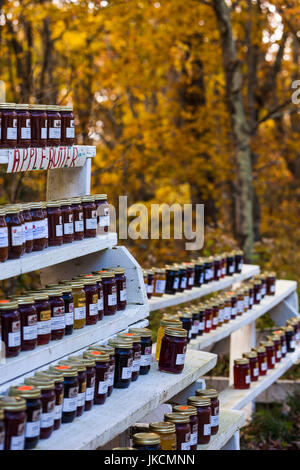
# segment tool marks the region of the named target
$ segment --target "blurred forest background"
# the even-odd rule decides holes
[[[117,206],[119,195],[128,195],[129,203],[205,203],[205,245],[201,253],[205,255],[240,246],[244,248],[248,259],[273,269],[283,278],[296,279],[300,277],[300,144],[300,106],[292,103],[292,82],[300,78],[300,5],[298,0],[242,0],[238,1],[210,0],[113,0],[101,1],[69,0],[0,0],[0,78],[6,85],[6,101],[20,103],[75,104],[77,143],[97,145],[97,157],[94,162],[92,180],[94,192],[107,192],[111,203]],[[45,172],[4,176],[5,168],[0,171],[0,203],[45,199]],[[159,240],[124,241],[144,266],[195,257],[195,252],[184,252],[184,242]]]

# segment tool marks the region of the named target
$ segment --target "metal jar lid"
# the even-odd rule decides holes
[[[170,422],[166,422],[162,421],[163,422],[158,422],[150,423],[149,428],[149,430],[153,431],[155,433],[164,434],[168,434],[175,433],[176,429],[175,424]]]
[[[168,422],[177,423],[189,423],[190,421],[190,419],[188,415],[185,415],[181,413],[175,412],[169,412],[171,413],[166,413],[164,416],[164,421]]]
[[[52,371],[58,371],[62,373],[64,377],[74,377],[78,375],[78,369],[70,365],[66,365],[58,364],[59,365],[52,366],[51,365],[49,369]]]
[[[144,328],[129,328],[129,332],[132,333],[138,334],[139,335],[143,338],[144,337],[152,337],[152,331],[150,329]]]
[[[235,359],[234,362],[234,364],[239,365],[249,365],[250,361],[249,363],[249,359],[245,358],[238,358],[240,359]]]
[[[92,358],[93,360],[94,358],[95,362],[109,362],[110,358],[108,354],[107,355],[104,351],[92,350],[88,350],[83,352],[83,358],[88,359]]]
[[[27,378],[23,381],[27,385],[32,385],[42,390],[53,390],[54,388],[54,380],[45,377],[41,377],[34,376],[34,377]]]
[[[195,391],[196,395],[196,396],[205,397],[213,398],[217,398],[219,395],[217,390],[213,389],[199,389]]]
[[[179,337],[186,338],[188,333],[187,330],[186,330],[182,328],[175,328],[167,327],[165,330],[165,334],[174,337]]]
[[[187,401],[188,405],[190,405],[196,407],[206,407],[211,405],[211,401],[210,397],[192,396],[190,397],[189,397]]]
[[[14,310],[18,308],[18,302],[16,301],[5,300],[7,299],[3,300],[0,300],[0,310]]]
[[[117,337],[122,339],[122,338],[126,340],[130,340],[134,343],[139,343],[141,341],[141,337],[139,335],[132,333],[118,333]]]
[[[19,386],[14,386],[10,388],[9,393],[10,396],[19,396],[23,398],[28,399],[40,398],[41,396],[41,390],[38,388],[32,385],[21,385]]]
[[[110,338],[108,344],[116,348],[127,349],[131,349],[133,346],[133,342],[129,340],[127,340],[123,338]]]
[[[0,396],[0,409],[4,410],[5,411],[14,411],[12,412],[21,411],[26,411],[26,403],[25,399],[19,396]]]
[[[133,435],[133,440],[134,444],[143,445],[159,445],[160,443],[160,437],[158,434],[152,433],[137,433]]]
[[[197,409],[195,406],[187,405],[176,405],[174,406],[173,407],[173,411],[176,412],[184,414],[187,416],[196,416],[197,414]]]

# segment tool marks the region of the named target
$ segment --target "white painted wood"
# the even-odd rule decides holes
[[[196,450],[219,450],[223,448],[226,444],[244,423],[244,413],[240,411],[222,410],[221,408],[220,413],[220,424],[219,431],[216,435],[212,436],[210,442],[205,445],[198,445]]]
[[[91,450],[104,445],[136,422],[140,421],[146,415],[204,374],[216,364],[217,356],[209,353],[194,351],[188,351],[184,371],[180,374],[168,374],[159,372],[156,364],[152,365],[150,373],[145,376],[141,376],[137,382],[132,383],[128,389],[120,390],[114,390],[112,395],[104,405],[93,406],[93,409],[69,424],[63,424],[59,430],[55,431],[52,437],[44,441],[40,441],[37,447],[38,450],[48,450],[52,449],[59,450]]]
[[[47,190],[46,199],[51,200],[81,196],[90,194],[91,184],[91,159],[87,158],[83,167],[70,168],[54,169],[47,171]]]
[[[82,160],[83,157],[88,158],[94,158],[96,155],[96,147],[94,146],[75,146],[78,150],[78,154]],[[9,149],[0,149],[0,164],[8,164],[9,154]]]
[[[199,379],[185,389],[180,392],[176,395],[171,400],[173,404],[185,404],[187,403],[187,399],[192,396],[195,396],[196,392],[196,390],[202,390],[206,388],[206,383],[205,379],[201,378],[199,378]]]
[[[299,311],[298,308],[298,296],[296,291],[292,292],[283,302],[274,308],[270,311],[270,315],[274,322],[279,326],[285,325],[287,320],[292,317],[297,316]]]
[[[221,449],[222,450],[240,450],[240,433],[238,429],[234,434],[229,440]]]
[[[231,287],[235,283],[240,282],[251,277],[260,272],[259,266],[253,265],[244,265],[243,270],[241,274],[236,274],[230,277],[226,277],[219,281],[214,281],[206,285],[201,286],[200,288],[194,287],[190,291],[186,291],[182,293],[178,293],[174,295],[165,294],[161,297],[152,297],[150,301],[150,311],[154,311],[187,302],[189,302],[215,292]]]
[[[167,413],[172,412],[172,405],[168,404],[161,404],[155,409],[150,412],[150,413],[143,417],[142,422],[137,424],[148,424],[156,422],[164,421],[164,415]]]
[[[117,233],[110,233],[106,235],[102,235],[92,239],[85,239],[81,241],[76,241],[71,244],[66,244],[59,247],[50,247],[43,251],[39,252],[35,252],[25,255],[18,260],[9,260],[1,264],[0,269],[0,280],[2,280],[30,272],[43,269],[50,266],[55,266],[68,260],[72,260],[83,257],[89,254],[98,252],[114,246],[117,242]],[[58,265],[56,269],[60,269]]]

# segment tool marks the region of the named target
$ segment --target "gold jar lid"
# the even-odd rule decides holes
[[[34,202],[32,203],[31,204],[31,209],[42,209],[43,207],[43,206],[42,202]]]
[[[164,274],[166,273],[166,269],[162,268],[154,268],[155,275],[156,274]]]
[[[295,329],[291,326],[285,326],[287,327],[283,327],[283,330],[286,332],[293,332],[294,330]]]
[[[152,331],[150,329],[144,328],[129,328],[129,332],[132,333],[138,334],[139,335],[143,338],[144,337],[152,337]]]
[[[253,358],[257,358],[258,356],[256,351],[252,351],[244,353],[243,352],[243,357],[249,359]]]
[[[61,206],[61,202],[59,201],[47,201],[46,203],[46,207],[53,207],[60,208]]]
[[[96,363],[95,359],[91,358],[84,358],[80,356],[69,356],[67,360],[71,362],[69,363],[73,363],[76,365],[77,363],[85,366],[85,368],[90,367],[94,367]]]
[[[176,328],[166,327],[165,330],[165,334],[174,337],[181,337],[186,338],[188,333],[187,330],[186,330],[182,328]]]
[[[6,213],[5,209],[2,209],[1,207],[0,211],[0,215],[1,217],[5,217]]]
[[[52,286],[55,289],[57,289],[61,291],[63,295],[64,294],[67,293],[71,293],[72,291],[72,286],[67,284],[61,285],[63,284],[57,284]]]
[[[88,350],[92,350],[101,351],[108,353],[109,355],[113,355],[115,352],[115,347],[111,345],[94,344],[90,346],[89,346]]]
[[[58,371],[62,373],[64,377],[73,377],[78,375],[78,371],[77,368],[76,368],[71,365],[67,365],[57,364],[59,365],[52,366],[51,365],[49,369],[52,371]]]
[[[41,390],[38,388],[34,386],[30,385],[21,385],[19,386],[12,386],[9,391],[9,395],[12,396],[19,396],[26,399],[40,398],[41,396]]]
[[[48,370],[44,371],[38,371],[35,373],[35,377],[40,378],[38,377],[43,377],[48,378],[54,381],[54,383],[63,383],[64,379],[64,377],[62,373],[58,371],[51,370]]]
[[[30,104],[29,107],[30,110],[46,110],[47,108],[47,106],[46,105],[36,104]]]
[[[49,299],[49,295],[45,292],[35,292],[37,293],[33,293],[33,297],[35,301],[42,300],[47,300]]]
[[[112,271],[108,272],[105,272],[101,273],[101,277],[104,278],[115,278],[115,273]]]
[[[63,293],[61,289],[45,289],[45,292],[48,294],[49,298],[52,297],[61,297]]]
[[[95,199],[95,201],[102,200],[107,200],[108,197],[107,194],[95,194],[97,195],[93,195]]]
[[[269,347],[275,346],[274,345],[273,341],[260,341],[260,345],[262,346]]]
[[[60,110],[62,111],[73,112],[73,106],[60,106]]]
[[[188,405],[190,405],[196,407],[206,407],[211,405],[211,399],[208,397],[193,396],[189,397],[187,401]]]
[[[234,362],[234,364],[239,365],[249,365],[250,361],[249,363],[249,359],[245,358],[238,358],[240,359],[235,359]]]
[[[82,203],[87,202],[95,202],[95,197],[91,195],[85,195],[87,196],[82,196]]]
[[[258,347],[252,348],[252,351],[259,353],[264,353],[266,352],[266,348],[264,346],[260,346]]]
[[[174,406],[173,407],[173,412],[176,412],[184,414],[187,416],[196,416],[197,414],[197,408],[193,406],[189,405],[176,405]]]
[[[59,200],[59,201],[61,205],[61,207],[70,206],[71,204],[71,199],[61,199],[63,200]]]
[[[18,308],[18,302],[14,300],[13,301],[6,299],[8,300],[4,299],[6,300],[0,300],[0,310],[14,310]]]
[[[132,349],[133,345],[133,344],[132,340],[121,338],[113,338],[109,339],[108,343],[115,348],[130,349]]]
[[[59,112],[60,110],[60,106],[56,105],[47,105],[46,107],[47,111],[55,111]]]
[[[108,354],[106,352],[97,350],[88,350],[83,352],[83,357],[84,359],[88,359],[92,358],[96,362],[109,362],[110,358]]]
[[[126,340],[130,340],[134,343],[139,343],[141,341],[141,337],[140,336],[133,333],[118,333],[117,337],[122,338],[124,338]]]
[[[58,364],[61,365],[66,366],[64,365],[69,366],[77,370],[78,371],[76,372],[81,371],[79,372],[86,371],[86,366],[82,364],[78,363],[75,363],[74,361],[67,359],[63,360],[60,360]]]
[[[16,107],[16,103],[0,103],[0,109],[15,109]]]
[[[20,103],[16,104],[16,109],[19,110],[28,110],[29,108],[29,104],[22,104],[24,103],[20,104],[18,104]]]
[[[178,313],[177,311],[177,316],[180,318],[187,318],[192,319],[193,315],[192,313],[179,311]],[[181,324],[182,327],[182,322],[180,322]]]
[[[35,377],[25,378],[24,383],[27,385],[32,385],[42,390],[53,390],[55,385],[54,384],[54,380],[45,377],[41,377],[33,376]]]
[[[137,433],[133,435],[133,440],[134,444],[145,445],[159,445],[160,443],[160,437],[158,434],[152,433]]]
[[[167,413],[164,415],[164,419],[166,422],[179,423],[189,423],[190,421],[190,420],[189,416],[181,413],[175,412],[169,412],[171,413]]]
[[[269,336],[268,335],[267,340],[274,343],[276,341],[280,341],[280,337],[281,336],[277,335],[274,334]]]
[[[0,394],[0,409],[4,410],[5,411],[26,411],[26,403],[25,399],[19,396],[1,396]]]
[[[267,275],[269,277],[276,278],[276,273],[274,272],[268,272]]]
[[[73,205],[77,204],[81,204],[82,200],[82,197],[74,197],[69,200],[71,200],[71,204]]]
[[[71,284],[72,290],[82,290],[84,287],[84,283],[82,282],[72,282]]]
[[[82,284],[83,282],[84,286],[88,286],[92,285],[96,286],[97,284],[97,279],[94,277],[90,278],[82,278]]]
[[[196,396],[208,397],[213,398],[217,398],[219,395],[218,391],[214,389],[199,389],[197,390],[196,391]]]
[[[174,433],[176,432],[176,428],[174,423],[168,422],[153,422],[155,423],[150,423],[149,427],[149,431],[150,430],[156,433],[163,434],[169,434]]]
[[[0,408],[0,420],[3,420],[4,418],[4,410]]]
[[[125,268],[117,267],[113,267],[115,268],[104,268],[104,270],[110,271],[114,273],[115,274],[125,274]]]
[[[167,327],[170,326],[178,326],[180,329],[182,326],[182,322],[180,320],[172,318],[162,318],[159,325]]]

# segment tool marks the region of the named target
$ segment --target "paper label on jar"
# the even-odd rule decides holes
[[[173,289],[176,290],[178,289],[179,285],[179,277],[175,277],[173,283]]]
[[[219,312],[218,323],[222,323],[224,319],[224,309],[220,309]]]
[[[273,285],[271,285],[270,289],[271,293],[274,293],[275,291],[275,286]]]
[[[20,329],[19,331],[13,332],[8,333],[8,347],[16,347],[20,346],[21,342],[21,338]]]
[[[60,139],[61,137],[61,121],[59,120],[55,120],[53,124],[55,126],[49,128],[49,138],[52,139]]]
[[[213,323],[212,321],[213,325],[217,325],[218,323],[218,317],[213,317]]]
[[[110,225],[110,215],[106,215],[104,216],[100,216],[99,219],[99,226],[102,227],[109,227]]]
[[[20,436],[11,436],[10,443],[10,450],[22,450],[24,449],[25,439],[25,433]]]
[[[25,127],[27,128],[21,128],[21,139],[28,140],[32,139],[31,138],[31,130],[30,126],[29,128]]]
[[[230,320],[231,316],[231,308],[229,307],[225,307],[224,312],[224,319],[226,320]]]
[[[115,306],[117,303],[117,297],[116,293],[113,293],[108,295],[108,306]]]
[[[272,356],[271,361],[271,362],[274,366],[275,362],[275,358],[276,357]]]
[[[4,431],[2,432],[0,432],[0,451],[4,450],[4,441],[5,435]],[[1,134],[0,132],[0,136],[1,138]]]
[[[46,138],[47,140],[47,127],[43,127],[42,129],[41,127],[41,139],[45,140]]]
[[[279,360],[281,358],[282,354],[281,355],[281,350],[277,350],[276,352],[276,356]]]
[[[155,284],[155,292],[161,294],[163,294],[165,292],[166,282],[165,280],[157,280]]]
[[[203,331],[205,327],[204,321],[200,322],[199,323],[199,331]]]
[[[153,292],[153,284],[149,285],[147,285],[147,292],[148,294],[152,294]]]
[[[138,352],[136,352],[134,358],[132,368],[132,372],[139,372],[141,363],[141,354]]]
[[[102,295],[99,299],[98,297],[98,311],[103,311],[104,307],[103,298]]]
[[[211,320],[207,320],[206,323],[206,328],[211,328],[212,324]]]
[[[43,428],[48,428],[54,425],[54,407],[53,405],[53,410],[47,413],[42,413],[41,416],[40,427]]]
[[[62,404],[58,404],[60,405],[55,405],[54,414],[54,419],[56,420],[61,419],[62,415]]]
[[[287,350],[286,346],[284,344],[282,347],[282,354],[286,354]]]
[[[51,333],[51,320],[46,320],[48,321],[39,321],[37,326],[38,336],[45,335]]]
[[[141,361],[140,365],[143,366],[147,366],[151,365],[151,354],[142,354],[141,357]]]
[[[31,222],[25,222],[24,226],[25,232],[25,240],[28,241],[32,241],[33,239],[33,223]]]
[[[259,375],[259,369],[258,368],[254,368],[253,370],[253,374],[255,377]]]
[[[64,234],[67,235],[72,235],[74,232],[74,226],[73,222],[67,222],[69,223],[64,223]]]
[[[66,128],[66,138],[75,138],[75,129],[70,127],[68,128]]]
[[[185,359],[185,354],[177,354],[176,359],[176,365],[184,365]]]
[[[3,248],[8,247],[8,228],[6,227],[1,227],[0,230],[0,248]]]
[[[185,442],[181,443],[181,450],[190,450],[190,440],[189,442]]]
[[[250,383],[250,375],[246,375],[245,378],[245,383],[248,384]]]
[[[97,218],[88,218],[90,219],[86,219],[86,229],[90,230],[94,230],[97,229]]]
[[[231,274],[234,273],[234,266],[232,265],[229,266],[229,271]]]
[[[109,387],[112,386],[113,386],[114,382],[114,366],[110,366],[108,377],[108,378],[107,382]]]
[[[125,288],[121,290],[120,293],[120,301],[126,301],[127,299],[127,293],[126,288]]]
[[[23,243],[23,227],[21,226],[12,226],[11,229],[12,242],[12,246],[21,246]]]
[[[244,308],[244,302],[240,300],[239,300],[237,304],[237,308],[239,313],[243,312]]]
[[[198,434],[196,431],[195,433],[191,433],[190,439],[190,443],[191,447],[193,445],[197,445],[198,441]]]
[[[44,220],[40,220],[38,221],[34,221],[33,224],[33,238],[34,240],[38,239],[45,238]]]
[[[193,286],[194,284],[194,277],[192,277],[194,276],[190,277],[188,282],[189,286]]]
[[[87,387],[86,389],[85,396],[85,400],[88,401],[92,401],[94,398],[95,391],[95,387],[94,386],[92,387]]]
[[[37,324],[30,326],[24,326],[23,329],[23,339],[26,340],[32,340],[37,338]]]
[[[186,289],[187,285],[187,279],[186,277],[182,277],[180,286],[182,289]]]
[[[267,369],[267,364],[268,363],[265,362],[261,363],[261,369],[262,371],[266,371]]]
[[[83,220],[77,220],[79,221],[75,221],[75,230],[76,234],[78,232],[83,232],[84,230],[84,224]]]
[[[63,226],[61,225],[56,225],[56,237],[62,237],[63,235]]]
[[[208,424],[204,424],[203,427],[203,434],[204,436],[208,436],[211,435],[211,425],[210,423]]]
[[[78,392],[75,397],[70,398],[64,398],[63,403],[63,412],[68,412],[75,411],[77,407],[77,398]]]
[[[296,344],[295,341],[296,340],[291,340],[290,343],[290,348],[294,349]]]
[[[84,406],[85,402],[85,391],[83,392],[78,393],[77,400],[77,407],[79,407]]]
[[[198,334],[199,329],[199,325],[198,324],[194,324],[194,322],[191,329],[191,333],[194,334]]]
[[[237,308],[236,307],[232,307],[231,311],[231,315],[234,316],[236,316],[237,312]]]
[[[90,316],[94,316],[98,315],[98,302],[95,304],[90,304],[89,307],[89,314]]]
[[[12,127],[14,128],[7,128],[7,140],[17,140],[17,128],[15,127],[16,128]]]
[[[86,307],[78,307],[74,309],[75,316],[75,320],[81,320],[86,318]]]
[[[51,330],[53,331],[63,329],[65,328],[65,315],[63,314],[62,316],[52,317],[51,320]]]
[[[106,381],[99,381],[98,384],[98,394],[106,394],[108,389],[108,382]]]
[[[32,422],[26,422],[25,434],[26,438],[31,438],[39,436],[40,432],[40,420]]]
[[[70,304],[69,307],[69,312],[66,312],[65,315],[65,322],[66,326],[69,326],[74,324],[74,319],[73,304]]]
[[[211,427],[214,427],[219,425],[219,414],[215,415],[212,415],[211,418]]]

